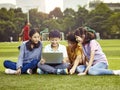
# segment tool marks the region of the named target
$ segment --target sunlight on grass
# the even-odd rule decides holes
[[[14,42],[12,43],[6,42],[2,43],[0,43],[0,90],[120,90],[120,84],[119,86],[120,80],[120,76],[109,75],[99,76],[89,76],[91,75],[84,76],[70,75],[53,75],[49,74],[43,75],[34,74],[32,75],[28,75],[24,74],[19,76],[15,75],[7,75],[4,73],[4,69],[3,64],[4,60],[8,60],[8,59],[16,62],[19,54],[19,51],[17,47],[22,43],[20,42]],[[109,63],[109,69],[120,69],[120,40],[99,40],[100,43],[103,49],[103,50],[107,56]],[[43,47],[50,42],[47,41],[43,41]],[[62,41],[61,44],[67,45],[67,43],[66,41]]]

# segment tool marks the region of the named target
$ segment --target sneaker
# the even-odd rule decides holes
[[[68,74],[68,69],[67,68],[65,69],[57,69],[57,74],[64,74],[64,75]]]
[[[9,69],[5,69],[5,73],[8,74],[16,74],[17,71],[15,70]]]
[[[37,73],[40,74],[44,74],[44,71],[39,68],[37,68]]]
[[[27,74],[31,75],[32,73],[32,69],[28,69],[27,72]]]
[[[116,75],[120,75],[120,70],[113,70],[113,73]]]

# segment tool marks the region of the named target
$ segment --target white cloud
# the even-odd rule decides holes
[[[10,3],[16,5],[16,0],[0,0],[0,4]]]

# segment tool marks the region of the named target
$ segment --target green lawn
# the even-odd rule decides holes
[[[26,74],[18,76],[14,75],[8,75],[4,74],[4,70],[5,68],[3,66],[3,61],[7,59],[14,60],[12,61],[17,61],[17,59],[19,52],[17,48],[20,44],[20,42],[15,42],[11,43],[7,42],[3,42],[5,43],[0,43],[0,90],[120,90],[120,76],[109,75],[97,76],[91,76],[89,75],[85,76],[69,75],[49,75],[51,74],[44,75],[40,75],[36,74],[32,75],[26,75]],[[120,69],[120,40],[101,40],[99,41],[103,49],[103,50],[107,56],[109,63],[109,69]],[[64,41],[65,42],[60,42],[65,45],[67,45],[68,44]],[[48,42],[43,42],[44,47]]]

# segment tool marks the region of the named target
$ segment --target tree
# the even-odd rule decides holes
[[[58,19],[59,18],[63,17],[63,14],[60,8],[58,7],[57,6],[54,10],[49,13],[49,17],[52,18]]]
[[[10,36],[15,37],[14,34],[15,34],[14,29],[15,31],[15,26],[12,22],[8,21],[0,21],[0,27],[1,25],[0,30],[0,35],[1,41],[8,41]],[[6,26],[7,26],[7,27],[6,28]],[[3,37],[4,37],[4,38],[3,39]]]
[[[74,29],[75,23],[76,12],[71,8],[68,8],[63,12],[64,16],[62,20],[62,25],[61,26],[63,27],[63,31],[66,33],[72,31]]]
[[[33,28],[43,28],[44,27],[43,22],[48,19],[48,14],[42,13],[43,12],[38,12],[38,10],[36,9],[31,9],[29,14],[30,16],[30,23],[31,23]]]
[[[60,25],[57,21],[56,19],[51,19],[44,21],[43,25],[44,24],[45,26],[46,24],[49,30],[53,29],[57,29],[61,31]]]
[[[97,5],[95,9],[90,12],[88,17],[87,24],[85,25],[87,25],[95,30],[97,30],[95,31],[100,33],[102,38],[108,38],[107,32],[108,33],[105,27],[107,19],[109,18],[112,13],[113,13],[107,5],[103,3],[101,3]]]
[[[120,12],[116,13],[115,11],[115,13],[111,15],[108,19],[106,23],[107,24],[105,28],[108,30],[108,34],[111,36],[108,38],[120,38]]]
[[[6,8],[1,8],[0,11],[0,20],[8,21],[10,19],[9,16],[8,12]]]
[[[76,16],[76,28],[82,26],[84,26],[86,23],[88,14],[88,10],[86,9],[84,8],[86,7],[83,7],[79,6]]]

